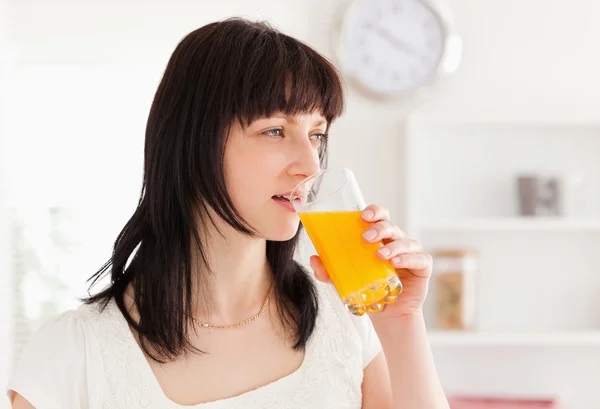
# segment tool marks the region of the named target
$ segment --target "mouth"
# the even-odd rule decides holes
[[[291,201],[291,197],[292,191],[291,191],[272,196],[274,200],[284,200],[289,202]]]
[[[292,211],[296,211],[295,210],[292,203],[291,197],[292,191],[272,196],[273,200],[287,209]],[[293,201],[299,200],[299,198],[294,198]]]

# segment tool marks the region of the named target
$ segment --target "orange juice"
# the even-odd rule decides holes
[[[390,303],[394,301],[401,289],[401,285],[397,277],[395,270],[389,262],[379,259],[376,253],[383,243],[366,243],[361,235],[371,225],[361,219],[361,211],[333,211],[329,212],[308,212],[298,214],[329,275],[339,294],[351,311],[360,316],[366,311],[375,312],[381,309],[384,303]]]

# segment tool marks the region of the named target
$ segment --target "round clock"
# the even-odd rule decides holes
[[[387,99],[405,97],[431,85],[442,76],[453,72],[457,67],[461,57],[461,42],[457,35],[451,32],[449,20],[439,7],[430,0],[354,0],[344,15],[337,44],[337,57],[344,75],[348,78],[350,83],[369,95]]]

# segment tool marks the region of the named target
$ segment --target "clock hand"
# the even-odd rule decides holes
[[[392,46],[397,49],[406,52],[406,53],[416,57],[424,58],[423,55],[416,51],[414,47],[402,40],[392,35],[389,31],[384,29],[380,27],[376,27],[372,26],[372,29],[377,35],[391,43]]]

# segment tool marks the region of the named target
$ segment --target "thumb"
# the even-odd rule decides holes
[[[310,264],[313,269],[315,274],[315,278],[319,280],[319,281],[326,282],[326,283],[331,281],[329,276],[327,273],[319,256],[315,255],[314,255],[310,257]]]

